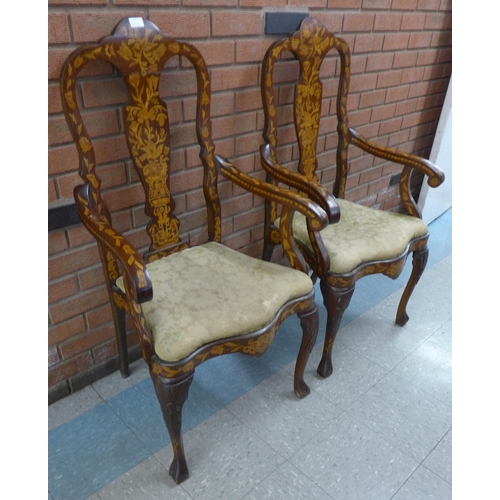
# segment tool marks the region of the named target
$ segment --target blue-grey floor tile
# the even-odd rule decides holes
[[[452,249],[452,210],[450,209],[431,223],[429,227],[430,236],[428,245],[429,249],[429,258],[427,266],[431,266],[438,262],[451,253]]]
[[[80,500],[85,498],[124,473],[148,457],[150,453],[131,431],[106,404],[103,403],[49,432],[48,441],[48,475],[49,491],[55,500]]]
[[[151,379],[147,379],[122,392],[108,401],[110,406],[148,449],[151,453],[155,453],[163,447],[170,443],[170,438],[164,421],[159,403]],[[189,395],[182,412],[182,431],[186,432],[197,425],[220,409],[221,405],[211,397],[193,381],[189,390]]]

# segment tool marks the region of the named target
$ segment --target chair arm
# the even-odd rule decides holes
[[[444,173],[435,165],[431,162],[423,158],[392,149],[381,146],[365,138],[353,129],[349,127],[349,142],[357,146],[363,150],[376,156],[382,158],[416,169],[429,177],[427,183],[432,187],[437,187],[443,183],[444,179]]]
[[[291,172],[282,166],[272,157],[269,144],[262,144],[260,150],[261,164],[265,171],[271,175],[275,179],[297,189],[305,194],[322,208],[327,213],[330,223],[337,223],[340,219],[340,209],[335,197],[320,184],[315,181],[306,180],[301,174]]]
[[[287,207],[291,210],[300,212],[310,221],[311,227],[314,231],[320,231],[329,224],[328,216],[323,208],[313,201],[292,191],[280,187],[276,185],[261,181],[250,176],[237,169],[234,165],[219,155],[215,155],[219,169],[224,176],[243,188],[266,199],[283,205]]]
[[[138,303],[143,303],[149,301],[153,298],[153,292],[152,283],[145,263],[142,257],[129,241],[120,233],[114,229],[112,227],[107,219],[97,212],[89,201],[89,184],[84,184],[75,187],[74,192],[75,204],[81,220],[92,235],[114,255],[122,265],[122,269],[129,279],[124,282],[129,281],[132,285],[131,293],[134,295],[133,299]]]

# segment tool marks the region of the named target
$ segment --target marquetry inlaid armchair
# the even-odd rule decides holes
[[[271,44],[263,60],[261,87],[265,115],[264,136],[265,144],[261,146],[261,163],[267,174],[267,180],[277,185],[283,183],[308,196],[322,207],[329,215],[329,226],[317,232],[310,222],[299,214],[295,214],[293,225],[294,236],[303,255],[295,267],[312,272],[314,280],[318,277],[327,313],[327,322],[323,354],[317,372],[325,378],[332,373],[331,349],[344,312],[348,306],[357,280],[367,275],[381,273],[395,279],[400,275],[409,254],[413,253],[413,270],[400,301],[396,316],[396,323],[403,326],[408,320],[406,309],[408,301],[426,265],[428,254],[428,227],[421,219],[421,214],[412,195],[410,181],[413,170],[426,175],[430,186],[437,187],[444,181],[444,174],[434,165],[425,159],[381,146],[363,137],[349,125],[346,106],[350,76],[350,51],[345,41],[328,31],[322,23],[310,17],[305,19],[295,34]],[[399,214],[359,205],[344,199],[348,172],[348,145],[356,146],[368,154],[403,165],[399,186],[400,197],[407,214]],[[323,85],[320,76],[320,66],[331,49],[341,57],[336,109],[338,145],[337,143],[335,181],[331,192],[318,182],[317,142],[320,123]],[[299,63],[299,77],[294,96],[294,118],[299,154],[297,173],[284,167],[278,161],[277,105],[275,95],[274,72],[280,57],[290,52]],[[275,246],[279,244],[288,245],[282,238],[280,226],[284,219],[278,216],[275,203],[271,200],[266,201],[264,260],[270,260]]]
[[[210,86],[208,70],[201,54],[193,45],[175,40],[161,33],[155,25],[142,18],[126,18],[119,23],[111,35],[94,44],[80,47],[70,55],[62,68],[60,86],[65,116],[79,154],[79,173],[84,182],[73,190],[76,206],[82,222],[97,241],[113,314],[122,376],[128,376],[125,312],[131,316],[141,344],[143,358],[148,365],[174,451],[170,474],[178,484],[188,477],[181,430],[181,414],[196,367],[210,358],[231,353],[259,356],[266,351],[283,320],[294,313],[299,316],[303,332],[294,375],[294,392],[300,399],[310,393],[303,377],[304,369],[317,334],[318,318],[311,278],[301,271],[247,256],[221,244],[221,213],[217,180],[220,172],[250,191],[281,204],[292,214],[297,210],[311,221],[311,226],[318,230],[328,225],[328,216],[318,204],[288,190],[250,178],[214,152],[210,122]],[[115,228],[103,197],[93,144],[82,119],[77,90],[77,75],[91,60],[111,63],[123,78],[129,94],[129,100],[123,111],[124,130],[130,154],[145,192],[145,212],[150,220],[146,230],[152,244],[142,255],[128,239]],[[169,116],[166,104],[159,96],[159,81],[168,75],[165,64],[173,56],[181,56],[191,63],[195,71],[197,84],[196,132],[203,172],[203,188],[207,212],[207,238],[205,243],[192,247],[179,236],[180,220],[175,216],[169,176],[171,169]],[[280,234],[292,257],[295,244],[290,235],[291,225],[283,223]]]

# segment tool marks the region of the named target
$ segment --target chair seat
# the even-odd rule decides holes
[[[282,306],[290,300],[304,296],[311,292],[313,285],[311,279],[305,274],[294,269],[250,257],[215,242],[209,242],[158,260],[147,265],[153,285],[153,300],[142,304],[143,310],[154,340],[155,353],[164,361],[173,362],[184,358],[203,345],[213,341],[256,331],[270,322]],[[124,290],[122,277],[117,280],[117,286]]]
[[[330,225],[320,232],[326,249],[330,258],[330,271],[335,274],[344,274],[348,273],[363,263],[394,258],[402,254],[410,241],[428,233],[428,227],[422,220],[412,216],[379,210],[367,207],[342,199],[337,199],[341,214],[339,223]],[[312,249],[308,235],[305,216],[296,212],[294,218],[293,227],[294,237]]]

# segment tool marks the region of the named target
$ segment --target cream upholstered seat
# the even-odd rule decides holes
[[[337,274],[347,273],[364,263],[396,258],[405,252],[409,241],[428,234],[428,226],[420,219],[403,214],[377,210],[338,198],[338,203],[341,215],[338,223],[329,225],[320,232],[323,242],[330,259],[330,272]],[[297,212],[294,217],[293,230],[296,238],[312,250],[312,246],[308,235],[305,216]]]
[[[282,306],[289,301],[308,294],[312,289],[312,281],[307,275],[297,270],[252,258],[214,242],[209,242],[158,260],[147,265],[153,286],[153,299],[142,305],[146,320],[153,336],[155,352],[162,360],[170,362],[177,361],[189,355],[198,348],[212,341],[245,334],[258,330],[270,322]],[[123,281],[121,277],[116,284],[123,290]]]

